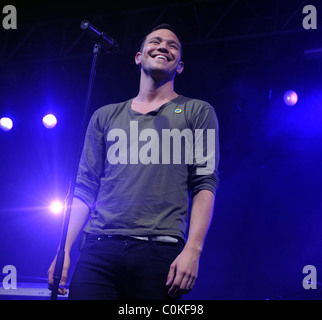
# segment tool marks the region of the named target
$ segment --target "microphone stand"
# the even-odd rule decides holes
[[[51,300],[57,300],[59,285],[61,278],[64,261],[65,253],[65,247],[68,228],[73,198],[76,182],[79,162],[81,155],[85,138],[86,130],[86,121],[89,115],[91,101],[93,88],[96,72],[96,68],[98,57],[101,51],[101,45],[100,41],[95,43],[93,51],[93,57],[91,70],[87,93],[85,108],[83,113],[83,117],[81,125],[81,130],[79,143],[77,156],[75,165],[72,174],[69,190],[65,200],[64,218],[61,238],[54,271],[53,280],[53,284],[51,296]]]

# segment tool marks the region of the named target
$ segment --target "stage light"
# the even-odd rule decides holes
[[[56,117],[52,114],[46,114],[48,115],[44,116],[42,120],[43,124],[45,127],[50,129],[55,127],[57,123],[57,121]]]
[[[11,130],[13,126],[13,122],[10,118],[6,117],[4,117],[0,119],[0,127],[3,131],[7,131]]]
[[[59,214],[63,212],[64,207],[62,203],[59,201],[54,201],[50,206],[50,208],[51,212],[55,214]]]
[[[283,99],[284,99],[284,103],[287,105],[291,106],[295,105],[298,101],[298,96],[296,92],[292,90],[289,90],[285,92]]]

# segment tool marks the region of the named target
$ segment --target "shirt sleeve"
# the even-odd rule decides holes
[[[191,192],[191,196],[194,197],[200,190],[209,190],[215,194],[219,184],[219,174],[218,170],[219,160],[219,126],[217,117],[214,108],[209,104],[202,107],[198,114],[193,118],[192,127],[194,134],[194,151],[193,164],[188,166],[188,186]]]
[[[91,118],[88,125],[84,142],[84,146],[82,152],[79,164],[75,188],[74,195],[76,197],[83,201],[89,208],[91,210],[95,203],[100,185],[100,181],[104,167],[104,152],[105,148],[104,135],[104,131],[100,125],[99,113],[96,111]]]

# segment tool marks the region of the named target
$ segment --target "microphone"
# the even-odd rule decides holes
[[[96,41],[100,42],[103,48],[106,52],[109,52],[116,51],[119,47],[117,42],[111,37],[104,32],[101,31],[95,26],[85,19],[83,22],[82,20],[80,27],[84,30]]]

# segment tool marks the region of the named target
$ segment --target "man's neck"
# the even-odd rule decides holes
[[[140,85],[140,89],[138,95],[134,98],[135,102],[140,103],[144,103],[150,105],[156,104],[171,100],[177,97],[178,95],[174,90],[173,79],[165,82],[156,82],[151,78],[147,78],[141,77]]]

